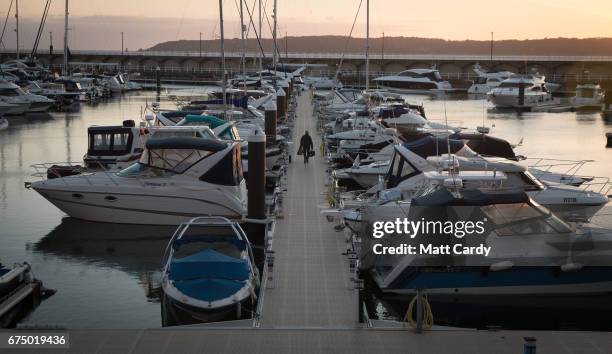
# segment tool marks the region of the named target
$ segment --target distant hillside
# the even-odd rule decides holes
[[[494,55],[561,55],[598,56],[612,56],[612,38],[546,38],[531,40],[502,40],[494,42]],[[490,53],[490,42],[469,40],[459,41],[412,37],[385,37],[384,42],[384,54],[478,54],[485,55]],[[284,53],[287,42],[288,52],[343,52],[346,45],[346,38],[339,36],[304,36],[300,37],[277,38],[279,50]],[[197,52],[199,48],[199,40],[180,40],[161,43],[146,50],[153,51],[192,51]],[[364,52],[365,38],[354,38],[349,40],[347,52]],[[383,46],[383,38],[370,38],[371,53],[381,53]],[[202,42],[203,51],[219,51],[219,40],[206,40]],[[225,43],[226,51],[240,51],[241,44],[239,39],[227,39]],[[256,39],[249,39],[247,43],[247,51],[258,51],[258,45]],[[262,45],[266,51],[272,50],[272,39],[262,39]]]

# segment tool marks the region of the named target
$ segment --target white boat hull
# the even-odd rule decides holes
[[[58,208],[70,216],[79,219],[91,221],[128,224],[155,225],[177,225],[197,216],[209,215],[222,216],[233,219],[241,219],[244,211],[237,206],[230,207],[231,202],[218,191],[213,190],[199,191],[185,191],[184,195],[174,195],[157,191],[157,195],[145,194],[109,192],[97,192],[52,190],[33,184],[33,188]],[[206,200],[197,196],[201,193],[206,196]],[[117,199],[108,200],[109,195]],[[218,194],[218,198],[212,198],[214,194]],[[218,200],[218,203],[210,200]]]

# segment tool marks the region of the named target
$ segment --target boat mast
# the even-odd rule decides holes
[[[69,4],[69,0],[65,0],[65,6],[64,37],[64,47],[63,68],[64,72],[63,73],[64,77],[69,75],[68,62],[68,26]]]
[[[274,0],[273,6],[273,18],[274,22],[273,27],[273,68],[274,72],[273,79],[273,84],[275,91],[278,90],[277,79],[276,81],[277,65],[277,45],[276,41],[277,37],[277,0]]]
[[[367,0],[366,3],[366,54],[365,52],[366,65],[365,67],[366,71],[365,76],[366,74],[365,83],[365,90],[368,91],[369,89],[369,0]]]
[[[489,71],[492,70],[493,60],[493,50],[494,36],[494,32],[491,32],[490,52],[490,66]]]
[[[227,106],[226,89],[227,83],[226,76],[225,59],[224,40],[224,36],[223,13],[223,0],[219,0],[219,8],[220,30],[220,47],[221,53],[222,85],[223,105],[224,115],[224,119],[228,120],[226,116],[227,112]]]
[[[20,53],[19,34],[19,1],[17,0],[15,2],[15,9],[16,33],[16,58],[18,61],[20,57]]]
[[[243,11],[243,0],[240,0],[240,15],[241,37],[242,52],[241,57],[241,68],[243,80],[243,88],[245,92],[247,88],[246,85],[246,63],[245,54],[246,50],[245,33],[245,29]]]
[[[258,15],[258,27],[260,40],[260,44],[263,36],[262,31],[262,0],[259,0],[258,3],[259,8]],[[259,77],[261,83],[261,71],[263,71],[263,56],[262,51],[260,51],[259,56],[259,70],[260,74]]]

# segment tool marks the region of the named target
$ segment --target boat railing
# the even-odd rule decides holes
[[[611,197],[610,193],[612,190],[612,180],[608,177],[591,177],[591,180],[580,185],[580,189],[584,191],[592,192],[601,194]]]
[[[57,169],[53,169],[53,167],[68,167],[73,168],[76,173],[78,170],[78,175],[81,176],[91,185],[93,184],[90,178],[91,174],[95,172],[102,172],[114,185],[118,185],[118,183],[115,179],[115,173],[108,169],[105,165],[100,162],[95,161],[98,164],[98,168],[84,167],[80,162],[60,162],[40,163],[29,165],[36,171],[31,176],[40,178],[44,180],[49,178],[49,174],[55,175],[55,178],[59,179],[67,185],[68,185],[68,179],[62,177],[68,177],[61,174]],[[95,162],[93,161],[90,164]]]
[[[569,177],[580,177],[590,179],[593,177],[577,176],[577,174],[582,167],[586,164],[595,161],[593,160],[570,160],[560,159],[538,158],[526,158],[525,160],[529,168],[540,170],[542,173],[533,173],[537,178],[547,173],[561,173]]]

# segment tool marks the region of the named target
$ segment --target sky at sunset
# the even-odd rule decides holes
[[[370,0],[371,37],[380,37],[383,31],[387,36],[410,36],[452,39],[488,39],[492,30],[496,39],[519,39],[553,37],[612,37],[612,0],[515,0],[511,1],[457,0],[413,1]],[[125,47],[131,50],[146,48],[163,41],[185,39],[197,39],[200,31],[206,40],[218,35],[218,0],[70,0],[70,47],[77,49],[121,49],[121,31],[125,36]],[[359,0],[278,0],[280,35],[347,35],[360,2]],[[45,0],[20,0],[21,47],[30,48],[44,7]],[[53,32],[54,45],[58,48],[62,47],[64,0],[54,0],[40,47],[49,47],[49,31]],[[224,0],[226,37],[239,37],[238,8],[239,0]],[[5,47],[15,46],[13,7],[4,40]],[[365,0],[364,1],[353,36],[365,36]],[[0,20],[3,26],[11,0],[0,0]],[[272,0],[262,0],[270,16]],[[257,0],[246,0],[250,8]],[[269,37],[269,30],[264,30],[264,36]]]

